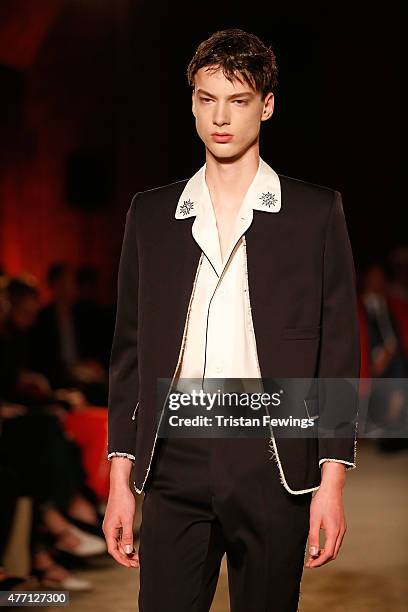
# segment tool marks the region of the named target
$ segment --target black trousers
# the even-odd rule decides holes
[[[158,438],[154,457],[145,487],[139,545],[140,577],[139,608],[141,612],[209,612],[218,580],[221,559],[226,552],[231,612],[295,612],[298,608],[300,589],[309,525],[309,512],[312,493],[296,495],[288,493],[280,482],[277,464],[273,459],[266,439],[233,438],[225,439],[192,439]]]

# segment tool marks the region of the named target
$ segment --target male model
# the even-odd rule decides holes
[[[336,558],[346,529],[342,498],[346,470],[356,468],[355,434],[341,437],[271,437],[175,438],[158,436],[157,406],[158,379],[170,379],[169,390],[183,387],[183,380],[212,378],[266,380],[278,377],[358,378],[360,357],[353,260],[340,195],[337,191],[277,174],[259,154],[259,127],[273,114],[277,69],[274,53],[255,36],[238,29],[219,31],[199,45],[187,71],[197,132],[205,146],[205,163],[191,178],[136,194],[128,211],[119,269],[117,314],[110,369],[108,458],[112,460],[110,493],[103,526],[110,554],[125,567],[140,567],[139,609],[143,612],[208,612],[215,592],[222,555],[226,552],[231,610],[235,612],[297,611],[307,538],[309,542],[308,568],[318,567]],[[136,503],[128,482],[133,463],[136,493],[144,492],[139,551],[135,553],[131,531]],[[314,397],[305,398],[307,415],[319,419],[319,401]],[[343,421],[351,419],[348,407],[344,405]],[[320,548],[319,530],[324,529],[324,548]]]

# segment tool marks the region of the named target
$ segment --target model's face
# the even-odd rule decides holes
[[[263,101],[260,94],[243,82],[235,78],[232,83],[225,77],[220,69],[211,72],[205,66],[197,71],[195,78],[195,86],[192,96],[192,111],[196,121],[196,127],[198,134],[207,148],[215,157],[223,159],[240,156],[251,146],[258,141],[261,122],[269,119],[273,112],[274,106],[274,97],[272,92],[268,93]],[[216,134],[229,134],[231,137],[217,138]]]

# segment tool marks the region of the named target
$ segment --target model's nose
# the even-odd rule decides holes
[[[220,103],[216,103],[214,108],[214,112],[213,123],[218,126],[222,126],[230,123],[230,113],[228,108],[226,104]]]

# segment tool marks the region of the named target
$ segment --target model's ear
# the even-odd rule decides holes
[[[274,109],[274,94],[270,91],[265,97],[264,101],[264,105],[262,113],[261,120],[264,121],[268,119],[272,116]]]

